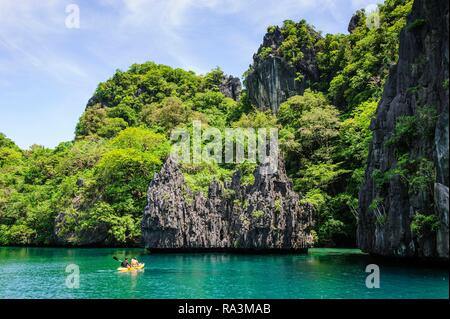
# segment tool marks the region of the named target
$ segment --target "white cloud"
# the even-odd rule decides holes
[[[9,0],[1,0],[0,5],[0,54],[0,65],[9,65],[5,70],[12,74],[21,70],[28,70],[34,68],[61,81],[65,81],[73,77],[87,77],[87,72],[73,59],[69,59],[66,51],[56,45],[67,40],[68,29],[65,28],[64,21],[66,16],[64,2],[53,0],[46,1],[28,0],[19,1]]]
[[[351,1],[352,5],[352,8],[356,10],[365,8],[369,6],[373,6],[383,2],[383,0],[353,0]]]
[[[333,0],[196,0],[97,0],[96,5],[104,6],[105,10],[91,11],[90,5],[80,2],[82,30],[92,33],[108,47],[126,46],[129,41],[153,42],[154,47],[146,49],[163,51],[181,66],[199,71],[204,69],[195,52],[195,44],[186,36],[187,30],[209,16],[220,17],[245,17],[245,22],[251,28],[239,36],[241,43],[236,42],[237,47],[250,47],[255,40],[249,38],[256,32],[261,35],[269,24],[279,24],[286,18],[308,18],[311,14],[319,12],[324,17],[331,17],[325,23],[332,32],[333,24],[346,24],[348,19],[343,13],[341,1]],[[12,58],[16,65],[29,65],[54,75],[67,74],[77,77],[85,76],[88,68],[64,51],[64,39],[71,36],[71,31],[64,27],[65,7],[70,1],[52,0],[45,1],[35,0],[1,0],[0,5],[0,50],[4,50],[7,54],[0,54],[0,64],[9,64]],[[382,0],[351,0],[347,2],[354,10]],[[93,48],[88,50],[100,52],[102,49]]]
[[[99,0],[96,4],[105,7],[105,11],[91,9],[89,5],[80,3],[82,33],[86,31],[86,36],[94,37],[109,49],[135,50],[138,57],[138,50],[150,53],[155,51],[162,52],[179,66],[199,72],[206,72],[205,63],[199,59],[188,30],[199,25],[210,16],[230,18],[240,17],[249,26],[250,32],[242,32],[235,43],[236,49],[243,49],[246,55],[250,46],[256,49],[258,45],[252,37],[254,33],[263,34],[268,24],[279,24],[287,18],[306,18],[313,12],[331,16],[329,24],[336,23],[345,24],[347,17],[343,16],[336,1],[328,0],[282,0],[276,1],[264,0]],[[92,71],[85,61],[79,61],[64,49],[66,39],[74,33],[64,27],[66,1],[51,0],[47,1],[31,0],[16,1],[12,0],[1,0],[0,5],[0,47],[9,52],[9,57],[0,55],[0,64],[11,63],[10,59],[14,59],[15,64],[24,67],[28,65],[61,79],[84,77]],[[103,48],[88,48],[98,59],[112,52]],[[351,0],[352,6],[360,7],[367,4],[370,0]],[[144,42],[139,46],[128,45],[133,41]],[[114,56],[106,61],[117,62]],[[240,31],[236,25],[235,34]]]
[[[299,20],[303,18],[325,32],[345,31],[349,18],[349,12],[382,0],[145,0],[0,0],[0,108],[3,108],[0,123],[1,129],[8,128],[12,138],[19,140],[21,135],[23,145],[38,142],[50,145],[56,141],[71,138],[74,125],[98,82],[106,79],[118,68],[126,68],[131,64],[150,60],[203,73],[216,66],[222,66],[226,72],[239,76],[245,71],[260,43],[268,25],[279,24],[286,19]],[[71,3],[79,3],[82,29],[66,29],[64,22],[66,17],[65,6]],[[56,122],[62,125],[58,128],[53,128]],[[49,129],[40,131],[41,126]]]
[[[198,19],[207,19],[208,16],[223,17],[245,16],[245,23],[249,24],[251,29],[263,34],[268,24],[278,24],[290,17],[307,18],[308,13],[319,11],[331,16],[336,22],[342,23],[346,18],[339,15],[340,10],[336,9],[335,1],[327,0],[281,0],[277,1],[265,0],[174,0],[122,0],[122,5],[117,8],[117,2],[113,4],[107,0],[103,0],[103,4],[115,6],[119,16],[119,25],[118,34],[151,34],[152,38],[160,49],[170,56],[182,67],[202,72],[206,71],[192,47],[196,45],[190,42],[190,38],[185,36],[186,30],[199,23]],[[252,32],[246,32],[247,36],[239,35],[240,41],[235,43],[236,47],[245,48],[252,46],[255,50],[258,46],[249,39]]]

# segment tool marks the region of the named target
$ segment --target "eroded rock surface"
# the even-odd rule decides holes
[[[309,48],[305,46],[301,48],[303,58],[295,66],[288,62],[279,52],[280,47],[284,39],[279,27],[275,27],[273,31],[267,33],[264,37],[263,43],[260,47],[258,51],[253,57],[253,64],[251,67],[246,79],[246,85],[250,101],[263,110],[271,109],[273,113],[277,113],[281,103],[285,101],[290,97],[296,95],[301,95],[308,86],[308,82],[315,82],[319,80],[319,72],[316,60],[316,53],[313,48]],[[267,48],[272,48],[272,53],[267,56],[261,56],[261,52]],[[300,73],[303,79],[298,79]],[[315,30],[310,31],[315,33]]]
[[[223,81],[219,88],[220,92],[224,94],[227,97],[231,98],[236,101],[240,100],[240,96],[242,89],[242,87],[240,79],[238,77],[234,77],[230,75],[231,76],[226,76]]]
[[[398,64],[392,68],[375,119],[372,123],[373,139],[371,144],[365,181],[360,193],[360,210],[357,236],[359,245],[364,251],[380,255],[406,257],[437,258],[448,259],[448,196],[449,174],[449,121],[448,86],[449,2],[445,0],[416,0],[406,26],[401,33],[399,59]],[[413,132],[405,134],[403,146],[396,146],[388,142],[394,133],[396,124],[404,116],[414,116],[416,124]],[[382,174],[399,167],[399,155],[407,155],[407,172],[404,177],[395,174],[383,185],[376,181],[374,174],[378,172]],[[437,217],[437,225],[431,225],[422,233],[413,233],[411,225],[418,214]],[[432,163],[432,181],[428,183],[426,166],[419,163]],[[424,182],[416,177],[425,178],[427,189],[418,189]],[[377,210],[382,213],[380,219],[375,215]]]
[[[183,175],[175,161],[169,158],[151,183],[148,192],[148,205],[145,210],[142,223],[142,233],[145,247],[152,250],[164,249],[173,250],[209,249],[214,250],[231,249],[240,250],[304,251],[314,243],[310,231],[312,224],[312,208],[308,205],[301,205],[297,194],[292,190],[284,169],[284,164],[280,162],[280,168],[277,173],[270,175],[261,174],[262,166],[255,171],[255,181],[253,185],[242,185],[239,173],[235,173],[231,181],[224,184],[211,182],[207,197],[201,193],[193,194],[185,184]]]

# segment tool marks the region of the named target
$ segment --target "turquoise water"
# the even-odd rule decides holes
[[[365,269],[366,265],[374,262],[370,257],[355,249],[311,249],[308,255],[249,255],[227,254],[147,254],[141,249],[94,249],[12,248],[2,247],[0,251],[0,298],[449,298],[448,269],[417,267],[378,263],[380,270],[380,289],[368,289],[365,285],[366,276]],[[111,256],[137,257],[147,264],[144,271],[124,273],[117,272],[118,263]],[[79,266],[80,274],[79,289],[71,289],[66,286],[66,266],[73,263]]]

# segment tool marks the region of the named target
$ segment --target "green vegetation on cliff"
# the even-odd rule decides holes
[[[391,66],[397,62],[400,30],[406,25],[406,18],[412,7],[412,0],[386,0],[379,8],[379,24],[368,28],[364,11],[358,11],[350,34],[329,34],[322,36],[303,20],[296,23],[287,19],[281,27],[271,26],[267,31],[269,36],[280,32],[278,48],[262,47],[259,52],[259,58],[263,59],[270,54],[281,56],[298,71],[296,81],[303,81],[302,70],[317,67],[320,78],[316,81],[308,81],[306,90],[302,96],[293,96],[281,105],[277,117],[281,130],[280,134],[288,173],[293,180],[295,189],[303,195],[303,201],[313,204],[317,211],[316,228],[320,245],[350,245],[355,242],[359,189],[363,180],[371,137],[369,126],[379,101]],[[413,139],[415,132],[406,132]]]
[[[283,103],[277,115],[262,112],[250,105],[244,90],[239,103],[219,92],[225,74],[218,68],[203,76],[190,72],[150,62],[132,65],[127,72],[118,70],[108,81],[100,83],[76,126],[74,141],[62,143],[52,150],[35,144],[28,150],[22,150],[0,133],[0,245],[18,244],[131,245],[139,243],[142,213],[146,204],[146,191],[154,173],[159,170],[169,151],[169,132],[175,127],[190,127],[191,120],[200,120],[203,124],[223,129],[227,127],[278,127],[288,173],[293,181],[295,190],[302,194],[302,201],[312,204],[317,212],[316,234],[321,245],[354,244],[358,192],[364,173],[371,135],[369,126],[381,94],[390,66],[397,60],[399,32],[405,24],[405,18],[411,7],[412,0],[386,0],[385,4],[380,6],[380,24],[378,28],[366,28],[364,15],[350,35],[339,34],[322,36],[303,20],[298,23],[286,20],[280,30],[284,40],[276,53],[270,48],[263,48],[259,55],[262,59],[273,53],[282,56],[295,67],[302,65],[305,50],[313,50],[320,76],[318,81],[308,83],[308,88],[302,96],[294,96]],[[183,166],[186,181],[192,190],[205,192],[211,180],[228,180],[236,167],[231,165],[202,164]],[[237,167],[242,171],[244,183],[251,184],[253,165],[245,163]],[[399,123],[398,135],[407,123]],[[419,219],[417,229],[425,228]],[[275,32],[276,27],[269,27],[268,32]],[[302,81],[300,71],[297,80]]]
[[[282,42],[278,49],[269,52],[268,48],[262,48],[261,53],[266,56],[270,53],[274,53],[283,57],[290,63],[300,69],[302,65],[313,62],[303,60],[305,51],[310,50],[314,52],[321,79],[308,85],[314,90],[324,92],[332,104],[347,112],[368,100],[378,100],[381,96],[384,84],[391,66],[397,62],[400,30],[406,25],[406,18],[412,7],[412,0],[387,0],[379,7],[379,24],[369,28],[366,23],[366,16],[363,10],[356,12],[360,18],[350,34],[327,34],[323,36],[303,20],[297,23],[287,19],[281,27]],[[276,27],[272,26],[267,29],[269,34],[275,32]]]
[[[74,141],[62,143],[53,150],[36,145],[29,150],[21,150],[10,140],[0,134],[0,245],[16,244],[131,245],[140,243],[141,219],[147,201],[146,194],[148,186],[154,174],[159,171],[169,151],[169,135],[172,128],[179,126],[189,126],[193,119],[201,120],[203,124],[221,128],[231,125],[232,119],[239,118],[243,108],[242,104],[224,96],[218,89],[225,75],[218,68],[203,76],[182,70],[149,62],[141,65],[133,65],[127,72],[117,71],[111,79],[99,85],[76,127],[76,136]],[[185,168],[186,180],[194,191],[203,191],[212,179],[230,178],[231,170],[212,164]]]
[[[51,244],[57,242],[56,229],[59,238],[70,244],[89,243],[93,238],[86,238],[87,234],[100,233],[100,229],[105,229],[105,244],[134,243],[140,234],[140,221],[142,210],[146,203],[146,193],[148,182],[161,165],[167,153],[169,145],[165,136],[146,128],[127,128],[110,140],[92,137],[72,142],[62,143],[53,150],[34,145],[30,150],[22,151],[12,145],[0,147],[1,158],[0,169],[0,244]]]

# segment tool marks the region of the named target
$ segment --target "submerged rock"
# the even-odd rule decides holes
[[[254,173],[255,181],[253,185],[242,185],[240,174],[236,172],[231,181],[224,184],[214,181],[210,184],[207,197],[201,193],[193,194],[184,181],[183,175],[175,161],[169,158],[151,183],[148,192],[148,205],[145,210],[142,223],[142,234],[145,247],[152,250],[194,250],[198,249],[221,250],[260,250],[283,251],[304,251],[314,243],[310,230],[312,226],[312,206],[300,204],[298,195],[292,190],[284,169],[284,164],[280,163],[279,171],[271,175],[261,174],[264,167],[260,166]]]
[[[384,90],[383,98],[378,107],[376,117],[372,122],[373,140],[370,146],[368,162],[364,184],[360,192],[360,210],[357,235],[359,247],[369,253],[388,256],[432,258],[448,259],[448,196],[449,174],[449,123],[448,84],[449,32],[448,27],[449,2],[445,0],[415,0],[407,25],[401,33],[399,59],[398,64],[392,68]],[[419,233],[413,231],[413,221],[419,216],[428,216],[428,225],[418,227]],[[394,128],[403,118],[403,129],[411,126],[412,130],[405,134]],[[404,174],[387,174],[394,169],[404,170]],[[375,175],[391,176],[381,181]],[[396,134],[397,143],[392,142]]]

